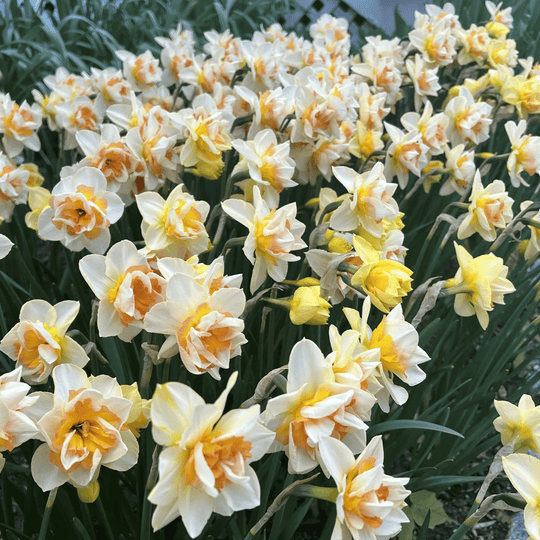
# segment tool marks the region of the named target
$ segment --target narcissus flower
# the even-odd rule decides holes
[[[517,125],[512,121],[507,122],[505,126],[511,145],[512,150],[508,159],[507,167],[513,187],[519,187],[521,184],[528,185],[521,176],[522,172],[525,171],[531,176],[540,171],[540,137],[529,135],[526,134],[527,124],[526,120],[521,120]]]
[[[149,500],[157,506],[152,518],[153,530],[158,530],[180,516],[190,536],[194,538],[200,534],[213,512],[228,516],[237,511],[257,507],[260,503],[260,486],[256,475],[250,464],[260,459],[267,451],[275,435],[259,423],[259,404],[246,409],[234,409],[223,415],[226,400],[237,378],[237,372],[230,377],[226,388],[214,404],[207,404],[196,392],[186,385],[174,381],[158,386],[153,396],[151,412],[153,437],[158,444],[165,447],[159,456],[159,480],[149,495]]]
[[[380,254],[363,238],[355,235],[354,240],[355,251],[364,263],[353,276],[351,280],[353,286],[359,286],[370,296],[373,305],[385,313],[402,301],[402,297],[406,296],[411,291],[412,271],[398,261],[380,258]]]
[[[333,172],[338,181],[345,187],[350,194],[333,214],[330,219],[331,228],[338,231],[351,231],[361,227],[376,237],[381,237],[384,231],[382,220],[386,218],[391,221],[398,215],[399,211],[397,203],[392,197],[398,185],[387,182],[383,173],[384,165],[379,162],[368,172],[360,174],[348,167],[333,167]]]
[[[49,202],[51,194],[47,189],[40,187],[32,187],[28,194],[28,201],[31,211],[25,215],[25,224],[31,229],[38,231],[38,223],[39,217],[42,211],[49,206]]]
[[[296,203],[291,203],[280,208],[270,208],[265,200],[261,196],[258,187],[254,187],[253,193],[254,197],[253,205],[238,199],[228,199],[222,203],[223,210],[234,219],[248,228],[249,232],[243,248],[244,253],[248,259],[254,266],[250,287],[252,293],[262,285],[267,275],[277,282],[283,281],[286,277],[289,262],[296,261],[300,258],[290,253],[291,251],[306,248],[306,244],[300,238],[305,229],[305,225],[296,219]]]
[[[511,403],[504,401],[494,401],[494,405],[500,416],[494,420],[494,426],[497,431],[501,433],[501,441],[505,445],[515,440],[514,449],[515,452],[526,452],[531,450],[537,454],[540,454],[540,407],[536,406],[531,396],[524,394],[521,397],[517,406]]]
[[[131,385],[121,385],[122,393],[123,397],[130,400],[132,403],[130,413],[125,423],[137,439],[140,435],[140,429],[146,428],[150,421],[151,400],[145,399],[142,398],[139,392],[137,382],[135,382]]]
[[[12,371],[0,376],[0,452],[12,450],[28,440],[34,438],[38,435],[38,430],[33,420],[26,414],[32,405],[33,406],[38,399],[38,395],[33,395],[27,396],[30,386],[20,381],[23,367],[19,367]],[[2,469],[5,459],[0,455],[0,470]]]
[[[460,225],[458,231],[458,239],[465,239],[477,232],[484,240],[493,242],[497,237],[496,228],[505,228],[508,223],[512,220],[513,214],[512,208],[513,200],[505,190],[505,183],[499,180],[495,180],[485,188],[482,186],[480,173],[477,169],[475,176],[471,195],[469,199],[471,202],[468,209],[468,213]]]
[[[327,320],[329,316],[329,310],[331,306],[328,301],[321,297],[321,291],[320,286],[312,286],[308,287],[299,287],[294,294],[290,306],[290,318],[292,323],[297,325],[304,324],[318,325],[327,324]]]
[[[114,245],[105,256],[94,254],[85,256],[79,263],[80,272],[99,300],[97,320],[99,335],[103,337],[117,336],[124,341],[130,341],[135,336],[142,331],[145,317],[151,307],[156,304],[165,300],[166,281],[161,275],[151,268],[145,256],[138,251],[134,244],[127,239]]]
[[[179,352],[182,360],[188,370],[193,374],[209,373],[216,379],[220,379],[219,368],[227,369],[231,358],[241,354],[240,348],[246,341],[243,334],[244,324],[240,317],[245,307],[245,296],[242,290],[232,287],[219,289],[211,295],[207,286],[199,284],[190,276],[178,273],[170,278],[167,287],[166,301],[152,307],[145,318],[145,327],[147,331],[169,336],[159,351],[158,358],[170,358]]]
[[[39,151],[41,147],[39,138],[36,132],[42,124],[42,115],[38,105],[29,106],[26,101],[20,106],[11,99],[9,94],[0,94],[0,131],[3,135],[2,142],[4,148],[9,157],[14,157],[20,154],[23,150],[26,147],[35,152]]]
[[[138,461],[138,442],[130,430],[125,427],[132,405],[131,401],[122,397],[122,391],[115,379],[105,375],[88,378],[83,369],[73,365],[60,365],[54,369],[52,376],[55,384],[54,395],[50,393],[41,393],[38,401],[34,406],[34,414],[40,417],[37,426],[45,443],[40,446],[34,454],[31,465],[33,479],[43,491],[49,491],[67,482],[78,488],[84,488],[96,480],[102,465],[116,471],[127,471]]]
[[[6,334],[0,343],[0,351],[16,362],[17,367],[21,367],[23,380],[31,384],[40,384],[46,382],[54,367],[60,364],[67,363],[82,367],[86,365],[89,359],[81,346],[71,338],[65,335],[69,327],[79,312],[79,302],[68,300],[58,303],[54,306],[43,300],[36,299],[30,301],[23,305],[19,317],[20,321]]]
[[[351,327],[358,332],[362,346],[370,350],[379,350],[379,363],[373,375],[382,387],[374,393],[382,410],[388,413],[390,398],[399,405],[403,405],[408,399],[408,393],[406,389],[395,384],[393,380],[395,376],[411,387],[421,383],[427,376],[418,365],[431,360],[423,349],[418,346],[419,336],[415,328],[404,319],[402,308],[399,304],[391,310],[389,314],[384,316],[382,322],[372,331],[367,324],[371,304],[369,296],[364,302],[361,319],[358,311],[348,308],[344,308],[344,313]]]
[[[309,325],[322,325],[327,324],[327,320],[330,314],[329,310],[331,305],[328,301],[321,297],[321,289],[319,285],[312,285],[308,286],[300,286],[295,292],[293,296],[286,299],[280,299],[266,298],[267,302],[281,306],[288,310],[291,322],[296,325],[308,324]]]
[[[104,253],[110,244],[110,236],[109,225],[119,220],[123,212],[124,204],[116,194],[107,191],[107,181],[102,172],[93,167],[83,167],[70,176],[63,179],[53,188],[49,202],[49,208],[45,208],[40,214],[38,220],[38,235],[44,239],[60,241],[64,246],[73,251],[80,251],[85,248],[94,253]]]
[[[143,221],[141,226],[146,245],[150,251],[154,252],[161,257],[173,257],[188,258],[208,250],[209,237],[204,224],[210,208],[206,201],[196,201],[193,196],[184,191],[184,184],[179,184],[171,192],[165,201],[158,193],[148,192],[136,196],[137,205],[143,217]]]
[[[503,264],[503,260],[491,253],[474,258],[469,254],[465,248],[454,243],[457,257],[460,267],[449,285],[449,292],[456,294],[454,308],[457,314],[464,317],[476,315],[483,329],[486,329],[489,323],[489,317],[488,312],[493,310],[494,304],[504,304],[504,295],[515,291],[514,285],[506,278],[508,267]]]
[[[395,478],[385,474],[383,466],[384,455],[381,435],[373,438],[356,460],[350,449],[340,441],[324,436],[319,444],[321,461],[336,483],[338,490],[336,503],[337,513],[332,539],[337,540],[383,540],[396,536],[401,529],[401,524],[410,521],[402,510],[406,505],[405,500],[411,492],[404,488],[409,478]]]
[[[2,234],[0,234],[0,259],[2,259],[6,257],[9,253],[14,244],[13,243],[9,238]]]
[[[491,117],[492,106],[485,102],[476,102],[471,93],[464,85],[459,90],[459,95],[450,100],[445,109],[445,113],[450,119],[450,123],[448,137],[453,147],[461,143],[473,142],[475,145],[485,141],[489,138],[489,128],[493,121]]]
[[[333,437],[341,440],[356,453],[362,449],[365,443],[365,433],[367,426],[364,421],[369,420],[371,409],[375,402],[375,398],[365,391],[358,388],[337,383],[330,361],[325,358],[316,344],[309,340],[304,339],[293,347],[290,357],[286,393],[269,400],[264,416],[266,426],[276,433],[276,442],[270,451],[284,450],[289,458],[288,470],[290,474],[303,474],[313,469],[320,463],[318,445],[322,437]]]
[[[237,150],[241,157],[239,162],[231,174],[236,174],[242,172],[248,172],[251,179],[257,183],[271,187],[275,192],[280,193],[283,189],[298,185],[292,179],[296,163],[290,157],[290,142],[277,144],[276,133],[270,129],[266,129],[256,134],[253,140],[246,141],[234,140],[231,145]]]
[[[524,517],[525,527],[532,540],[540,540],[540,517],[539,513],[540,501],[540,460],[530,455],[520,454],[513,454],[502,458],[502,461],[505,472],[515,488],[527,502],[524,511]]]

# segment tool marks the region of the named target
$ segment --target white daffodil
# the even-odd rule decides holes
[[[381,238],[384,232],[383,219],[391,220],[398,216],[399,210],[397,203],[392,197],[398,184],[388,183],[383,173],[384,167],[379,161],[370,171],[360,174],[348,167],[334,167],[333,172],[338,181],[343,185],[352,196],[347,197],[337,210],[333,213],[330,219],[331,228],[338,231],[351,231],[361,227],[374,236]]]
[[[38,105],[29,106],[26,101],[20,106],[11,99],[9,94],[0,94],[0,131],[3,135],[2,142],[5,151],[9,157],[14,157],[20,154],[23,150],[26,147],[33,151],[38,152],[41,147],[40,140],[37,134],[37,130],[41,127],[42,120],[42,116]]]
[[[337,513],[332,539],[337,540],[385,540],[398,534],[403,524],[409,521],[402,509],[406,506],[405,500],[411,492],[403,487],[408,483],[409,478],[395,478],[385,474],[383,466],[384,455],[381,435],[373,438],[356,460],[350,449],[338,440],[324,437],[319,444],[321,461],[336,483],[338,490],[336,503]]]
[[[448,129],[448,137],[453,147],[461,143],[465,144],[471,142],[477,145],[485,141],[489,138],[489,128],[493,121],[491,117],[492,106],[485,102],[476,102],[471,93],[464,85],[459,90],[459,95],[451,99],[448,103],[445,109],[445,113],[450,119],[450,123]]]
[[[150,266],[145,256],[138,251],[134,244],[128,240],[124,240],[111,247],[106,256],[94,254],[85,256],[78,264],[82,275],[100,302],[97,317],[97,325],[100,337],[117,336],[124,341],[129,341],[143,329],[145,316],[152,306],[165,300],[166,280]]]
[[[49,491],[67,482],[78,488],[84,488],[96,480],[102,465],[116,471],[127,471],[138,461],[138,443],[136,438],[126,425],[132,405],[131,401],[123,397],[122,390],[116,379],[103,375],[89,378],[82,368],[72,365],[60,365],[55,368],[52,375],[55,385],[54,394],[44,392],[40,394],[38,402],[34,405],[33,414],[39,419],[36,424],[45,443],[38,447],[32,459],[31,468],[33,479],[43,491]]]
[[[190,536],[194,538],[200,534],[213,512],[228,516],[236,511],[257,507],[260,503],[260,486],[256,475],[250,464],[260,459],[267,451],[275,435],[260,424],[259,417],[259,404],[246,409],[234,409],[223,415],[226,400],[237,378],[237,372],[230,377],[226,388],[214,404],[206,404],[202,398],[188,386],[177,382],[171,382],[158,386],[152,399],[151,415],[153,436],[157,444],[165,447],[159,456],[159,480],[149,495],[149,500],[157,506],[152,518],[153,530],[158,530],[180,516]]]
[[[332,353],[326,358],[331,364],[337,383],[358,387],[374,396],[383,386],[377,381],[377,368],[381,365],[379,348],[371,349],[364,345],[359,332],[353,329],[347,330],[341,335],[335,325],[330,325],[329,330],[329,336]]]
[[[208,249],[209,237],[204,225],[210,206],[206,201],[196,201],[193,196],[184,191],[184,184],[179,184],[171,192],[165,201],[157,192],[147,192],[136,196],[137,205],[143,217],[143,221],[141,226],[147,249],[160,257],[177,257],[186,259],[194,255],[200,254]]]
[[[415,93],[414,98],[415,110],[419,111],[421,107],[422,103],[430,103],[427,96],[437,96],[441,88],[437,73],[438,67],[431,69],[422,56],[416,54],[413,59],[409,58],[406,62],[406,66],[407,72],[414,86]]]
[[[133,202],[132,192],[137,189],[134,184],[137,177],[143,174],[143,164],[133,153],[120,135],[119,129],[114,124],[104,124],[101,129],[101,133],[84,130],[77,133],[76,138],[79,145],[86,157],[80,162],[78,166],[91,166],[100,170],[107,180],[107,190],[129,196]]]
[[[2,234],[0,234],[0,259],[2,259],[6,257],[9,253],[14,245],[12,241],[6,236]]]
[[[521,184],[528,185],[521,176],[522,171],[526,171],[531,176],[536,173],[540,172],[540,137],[526,134],[527,124],[526,120],[521,120],[517,125],[512,120],[506,123],[505,128],[511,144],[511,152],[507,163],[507,167],[513,187],[519,187]]]
[[[291,251],[306,248],[306,244],[300,238],[305,229],[305,225],[296,219],[296,203],[291,203],[280,208],[270,208],[267,203],[261,196],[258,187],[254,187],[254,196],[253,205],[238,199],[230,199],[223,202],[222,207],[225,212],[250,230],[246,239],[243,250],[245,255],[254,266],[250,287],[252,293],[262,285],[267,275],[277,282],[283,281],[286,277],[289,262],[298,261],[299,257],[291,254]]]
[[[53,306],[44,300],[35,299],[24,304],[19,315],[20,322],[15,325],[4,337],[0,343],[0,350],[17,363],[17,367],[21,367],[23,380],[31,384],[40,384],[46,382],[54,367],[60,364],[67,363],[82,367],[86,365],[89,359],[81,346],[71,338],[65,334],[79,312],[79,302],[69,300],[58,303]]]
[[[20,381],[23,368],[21,366],[12,371],[0,376],[0,452],[6,451],[11,451],[28,440],[37,437],[39,432],[33,420],[27,415],[28,411],[35,403],[38,399],[37,395],[27,395],[31,387],[27,384]],[[3,455],[0,459],[0,471],[5,461]]]
[[[48,208],[42,211],[38,219],[38,235],[44,239],[60,241],[64,246],[73,251],[80,251],[85,248],[94,253],[104,253],[109,245],[111,236],[109,229],[110,224],[117,222],[123,214],[124,204],[116,194],[107,191],[107,180],[101,171],[93,167],[83,167],[70,176],[63,179],[52,190]]]
[[[276,133],[270,129],[266,129],[256,134],[253,140],[245,141],[237,139],[232,142],[232,146],[237,150],[241,157],[238,163],[231,174],[237,174],[243,172],[248,172],[251,179],[256,182],[273,190],[279,194],[283,189],[298,185],[292,178],[295,168],[295,162],[289,157],[290,141],[281,144],[277,144]]]
[[[292,348],[289,362],[286,393],[269,400],[264,416],[266,426],[276,433],[276,441],[270,451],[285,451],[289,459],[288,469],[290,474],[304,474],[315,468],[320,463],[318,445],[322,437],[333,437],[341,440],[354,452],[359,452],[364,446],[367,426],[364,421],[369,420],[371,409],[375,402],[375,398],[360,388],[337,383],[332,367],[331,361],[325,358],[316,344],[304,338]]]
[[[196,256],[184,261],[183,259],[166,257],[158,260],[157,265],[163,277],[168,281],[174,274],[179,273],[187,275],[194,279],[198,283],[208,288],[210,295],[222,288],[240,288],[242,281],[242,274],[237,274],[230,276],[225,275],[224,270],[224,259],[222,256],[215,259],[208,265],[199,262]]]
[[[524,511],[524,519],[525,527],[532,540],[540,540],[540,460],[534,456],[523,454],[513,454],[502,458],[503,467],[508,477],[515,488],[527,502]]]
[[[481,181],[480,173],[477,169],[474,179],[468,212],[458,229],[458,239],[465,239],[477,232],[484,240],[492,242],[497,238],[496,228],[500,228],[504,229],[513,217],[512,205],[514,201],[507,193],[504,182],[496,180],[484,188]]]
[[[233,288],[222,288],[211,294],[207,286],[201,285],[188,275],[179,273],[171,276],[167,285],[166,301],[152,307],[145,318],[145,327],[148,332],[163,334],[169,336],[159,351],[158,358],[170,358],[179,352],[182,360],[189,372],[196,374],[208,372],[219,381],[219,368],[227,369],[231,358],[241,354],[240,348],[246,341],[243,334],[244,322],[239,318],[245,308],[245,295],[241,289]]]
[[[0,218],[8,222],[11,221],[15,206],[21,204],[26,204],[30,187],[30,171],[21,166],[15,167],[10,159],[0,151]]]
[[[388,179],[392,180],[396,175],[401,189],[405,189],[409,180],[409,171],[420,178],[421,171],[428,163],[428,146],[423,142],[422,133],[415,129],[406,133],[385,121],[384,125],[392,141],[389,147],[385,163],[384,173]]]
[[[361,320],[357,311],[345,307],[344,312],[352,328],[360,333],[363,339],[363,344],[370,350],[380,349],[380,363],[377,368],[375,376],[382,387],[375,395],[382,410],[388,413],[390,397],[400,406],[408,400],[408,393],[406,389],[393,383],[394,375],[411,387],[421,383],[427,376],[418,365],[431,360],[423,349],[418,346],[419,336],[413,325],[405,321],[401,304],[399,304],[383,317],[382,322],[372,331],[367,324],[370,308],[370,301],[369,296],[364,302]]]
[[[474,161],[475,154],[474,150],[465,151],[465,144],[460,144],[450,149],[446,149],[446,168],[450,170],[450,174],[448,179],[443,185],[440,190],[440,195],[448,195],[454,192],[464,196],[469,190],[474,178],[476,171],[476,167]]]
[[[148,50],[141,55],[137,56],[127,51],[120,50],[115,52],[116,56],[123,62],[123,72],[126,79],[134,91],[143,91],[161,81],[162,71],[159,65],[159,60],[153,57],[152,53]]]
[[[405,113],[400,120],[403,126],[409,131],[418,130],[422,135],[422,140],[427,146],[432,156],[442,154],[447,143],[446,131],[449,123],[449,119],[444,113],[440,113],[433,115],[433,107],[431,102],[427,101],[422,114],[411,112]]]

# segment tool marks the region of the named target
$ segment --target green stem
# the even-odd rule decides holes
[[[98,497],[95,502],[97,506],[101,521],[105,529],[107,537],[111,540],[115,540],[115,537],[111,527],[102,502],[101,497]]]
[[[38,540],[45,540],[48,528],[49,521],[52,509],[56,496],[58,488],[54,488],[54,489],[50,491],[47,501],[39,533]]]

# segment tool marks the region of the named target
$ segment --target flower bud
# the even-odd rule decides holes
[[[99,482],[96,480],[87,486],[83,488],[78,488],[77,493],[79,498],[82,502],[87,504],[95,502],[99,495],[100,489]]]

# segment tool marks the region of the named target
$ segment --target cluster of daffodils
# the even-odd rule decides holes
[[[214,513],[226,516],[261,505],[261,488],[254,464],[269,453],[284,452],[290,475],[305,475],[319,467],[333,487],[304,486],[304,493],[326,493],[338,510],[332,539],[383,540],[397,535],[406,521],[407,479],[385,474],[382,438],[366,436],[375,406],[386,414],[406,404],[410,390],[428,377],[421,367],[431,356],[420,346],[419,323],[439,297],[453,296],[457,317],[475,316],[485,331],[491,311],[516,289],[508,277],[519,256],[530,265],[540,253],[540,204],[522,195],[540,172],[540,138],[529,133],[540,112],[540,68],[530,59],[521,59],[511,38],[512,14],[488,1],[489,23],[464,29],[450,4],[428,5],[405,40],[368,37],[359,55],[351,56],[347,22],[325,15],[311,27],[309,40],[274,24],[245,41],[226,32],[208,32],[202,49],[197,47],[192,32],[179,26],[166,37],[157,37],[161,57],[117,50],[118,66],[75,75],[62,67],[43,81],[48,93],[33,92],[35,103],[18,105],[0,93],[0,219],[18,221],[15,205],[30,205],[24,222],[42,242],[57,242],[86,285],[91,315],[89,338],[82,331],[79,301],[62,299],[54,305],[36,298],[21,306],[19,320],[0,340],[0,351],[15,369],[0,377],[0,452],[9,452],[31,438],[41,441],[29,465],[35,482],[46,492],[70,482],[85,503],[97,499],[101,466],[123,473],[137,464],[141,430],[150,425],[145,441],[157,445],[146,496],[155,508],[151,525],[157,531],[180,517],[190,537],[199,536]],[[516,410],[498,403],[503,443],[515,441],[517,449],[539,450],[538,412],[528,397]],[[117,339],[144,350],[132,371],[142,376],[130,386],[119,384],[102,348],[103,338]],[[24,159],[24,153],[40,151],[40,135],[58,141],[58,154],[74,158],[52,178]],[[419,261],[441,257],[449,239],[456,239],[441,284],[413,283],[413,275],[424,273]],[[408,242],[429,242],[442,223],[450,224],[437,253],[423,253],[408,265]],[[327,325],[330,319],[327,348],[304,337],[308,325]],[[409,217],[437,204],[445,209],[432,223],[408,223]],[[289,339],[263,343],[269,313]],[[274,351],[273,365],[257,365],[252,349]],[[522,465],[520,456],[506,458],[505,466],[513,482]],[[211,403],[193,387],[206,389],[218,383],[223,392]],[[493,253],[507,240],[516,244],[510,261]],[[496,132],[509,151],[499,154],[487,151]],[[227,399],[242,391],[255,397],[232,409]],[[254,389],[236,379],[269,372]],[[0,234],[0,258],[7,257],[14,243]],[[423,201],[409,213],[414,195]],[[500,170],[501,179],[491,179],[490,170]],[[530,492],[516,480],[528,503]]]

